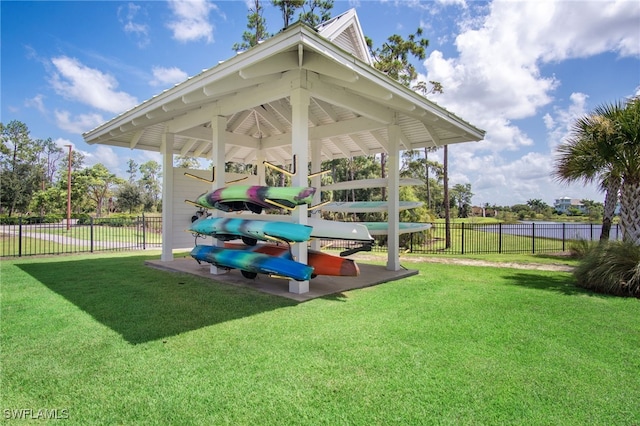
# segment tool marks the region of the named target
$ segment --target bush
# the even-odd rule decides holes
[[[569,245],[569,251],[570,255],[574,258],[581,259],[585,258],[590,252],[598,246],[598,242],[584,239],[578,239],[580,240],[571,241]]]
[[[640,297],[640,247],[630,242],[609,242],[600,244],[587,253],[583,261],[579,264],[574,273],[579,286],[596,292],[622,296]]]

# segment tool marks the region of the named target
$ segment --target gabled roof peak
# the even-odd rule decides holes
[[[316,29],[319,34],[355,56],[359,59],[371,65],[372,61],[356,11],[352,8],[341,14],[317,26]]]

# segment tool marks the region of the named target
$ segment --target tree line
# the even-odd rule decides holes
[[[115,212],[155,212],[161,210],[161,166],[155,161],[151,160],[140,165],[129,159],[128,167],[129,180],[118,177],[105,166],[99,163],[89,167],[85,167],[85,157],[80,151],[59,147],[51,138],[43,139],[32,139],[27,124],[14,120],[6,124],[0,123],[1,144],[0,149],[0,214],[11,216],[18,214],[40,216],[63,214],[67,208],[69,175],[71,179],[71,208],[74,215],[90,213],[98,217]]]

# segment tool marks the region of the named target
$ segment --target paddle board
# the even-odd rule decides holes
[[[321,207],[322,211],[332,212],[355,213],[363,213],[388,212],[388,201],[354,201],[352,202],[333,202],[326,204]],[[399,206],[399,211],[420,207],[425,203],[421,202],[400,201]]]
[[[241,270],[243,275],[248,278],[254,278],[258,273],[270,275],[274,275],[286,277],[299,281],[305,281],[310,279],[313,272],[313,268],[307,265],[288,259],[280,257],[274,257],[266,254],[256,253],[246,250],[240,250],[228,249],[206,245],[198,245],[193,248],[190,255],[198,261],[202,261],[223,267]]]
[[[364,242],[373,242],[373,238],[365,226],[361,224],[353,222],[342,222],[311,218],[307,218],[307,224],[313,228],[310,235],[311,238],[320,239],[327,239],[344,240]],[[247,213],[238,214],[236,213],[228,213],[225,217],[246,218],[254,218],[266,221],[278,221],[291,223],[293,219],[290,215],[275,215],[267,214],[255,215]]]
[[[366,179],[350,181],[345,181],[327,185],[320,188],[321,191],[336,190],[366,189],[373,188],[388,187],[389,178],[374,178],[372,179]],[[425,185],[424,181],[417,179],[407,178],[399,179],[399,186],[420,185]]]
[[[403,222],[399,222],[399,234],[419,232],[430,229],[432,225],[428,223],[421,223]],[[388,235],[388,230],[389,224],[386,222],[358,222],[366,227],[372,236]]]
[[[297,224],[246,219],[232,218],[220,218],[209,217],[199,219],[191,224],[189,230],[199,234],[212,236],[220,240],[226,241],[245,237],[256,240],[269,241],[276,239],[292,242],[301,242],[308,241],[313,228],[309,226]]]
[[[215,208],[226,212],[241,211],[247,210],[256,213],[260,213],[263,208],[271,208],[278,207],[286,209],[293,209],[300,205],[311,203],[316,189],[312,187],[278,187],[260,186],[232,185],[201,194],[194,203],[206,208]]]
[[[308,252],[308,259],[307,264],[314,268],[312,278],[317,275],[338,276],[358,276],[360,271],[354,260],[349,259],[310,249]],[[247,250],[256,253],[260,253],[273,256],[291,259],[291,255],[288,249],[285,245],[264,244],[260,244],[253,246],[247,246],[242,244],[232,243],[225,243],[224,247],[239,250]]]

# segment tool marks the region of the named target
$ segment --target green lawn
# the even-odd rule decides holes
[[[289,300],[185,275],[159,271],[142,265],[149,257],[129,253],[1,261],[1,407],[3,418],[16,409],[68,410],[68,424],[355,424],[421,424],[632,425],[640,423],[640,301],[593,294],[574,287],[571,274],[562,273],[416,263],[404,264],[420,270],[419,276],[298,304]]]

